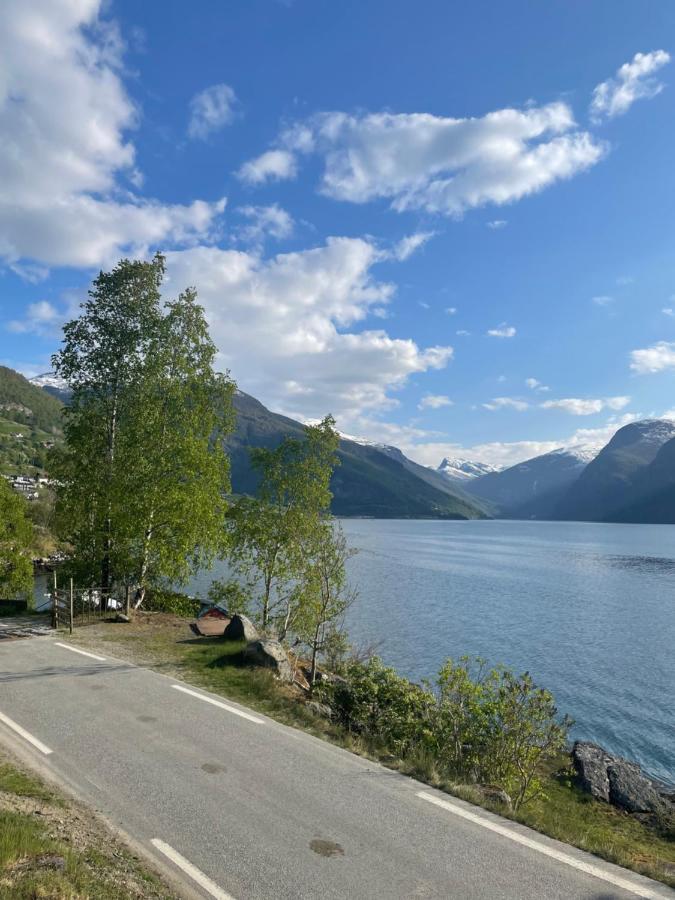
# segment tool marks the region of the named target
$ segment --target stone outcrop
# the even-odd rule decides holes
[[[278,641],[266,640],[257,640],[248,644],[242,653],[242,659],[247,664],[272,669],[280,680],[291,683],[293,679],[293,672],[289,659],[283,647]]]
[[[259,635],[254,625],[247,616],[240,614],[235,614],[225,629],[223,635],[224,639],[235,641],[245,640],[251,642],[259,640]]]
[[[601,747],[590,742],[576,741],[573,748],[572,758],[579,786],[592,795],[595,799],[602,800],[631,813],[675,814],[675,807],[668,792],[644,774],[639,765],[609,753]]]

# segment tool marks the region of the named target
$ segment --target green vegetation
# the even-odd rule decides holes
[[[103,900],[125,900],[130,896],[140,900],[168,900],[174,895],[166,888],[84,810],[74,806],[37,779],[0,757],[0,898],[8,900],[31,900],[35,898],[95,898]]]
[[[570,760],[568,754],[559,754],[537,769],[542,791],[514,812],[488,799],[478,789],[442,772],[432,756],[417,749],[391,746],[366,730],[351,730],[340,723],[316,715],[306,705],[300,692],[278,682],[266,671],[243,668],[239,661],[241,645],[224,642],[219,638],[190,638],[185,620],[167,615],[146,613],[137,615],[132,624],[124,627],[102,624],[77,631],[74,639],[79,646],[144,665],[249,706],[282,722],[299,728],[451,793],[527,825],[545,834],[675,887],[675,840],[666,833],[661,834],[637,819],[583,793],[574,786],[569,770]],[[399,710],[420,701],[410,701],[411,692],[419,690],[401,678],[398,686],[391,675],[385,675],[383,681],[391,693],[400,692]],[[413,717],[398,713],[397,735],[420,727]],[[380,707],[386,705],[384,692],[379,698]]]
[[[29,475],[44,474],[50,446],[62,440],[62,403],[31,383],[20,374],[8,368],[0,366],[0,474],[16,475],[20,474]]]
[[[182,583],[195,571],[207,565],[223,546],[226,497],[230,487],[228,459],[222,442],[231,428],[232,381],[212,370],[216,352],[194,290],[186,290],[173,302],[163,303],[160,295],[165,259],[158,253],[151,262],[122,260],[111,272],[99,274],[79,317],[65,325],[63,346],[52,362],[73,393],[65,418],[65,447],[54,454],[50,471],[58,483],[56,524],[61,535],[74,549],[72,567],[80,583],[99,585],[106,593],[116,584],[132,585],[136,590],[136,606],[142,603],[147,588],[167,581]]]
[[[21,595],[32,595],[33,573],[30,553],[33,541],[33,528],[27,516],[26,502],[14,492],[4,479],[0,477],[0,597],[13,599]]]

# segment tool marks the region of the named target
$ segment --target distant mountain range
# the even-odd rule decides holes
[[[656,419],[632,423],[619,429],[607,445],[562,448],[504,469],[463,458],[445,458],[436,470],[413,462],[396,447],[342,437],[339,449],[340,464],[330,482],[334,497],[332,507],[335,515],[392,518],[480,518],[494,516],[507,518],[626,522],[675,523],[675,422]],[[276,446],[285,436],[302,437],[302,423],[270,411],[252,396],[237,390],[234,401],[237,414],[235,433],[227,440],[231,461],[233,490],[237,493],[254,493],[257,486],[256,474],[251,467],[249,449],[255,446]],[[60,401],[67,402],[68,392],[64,383],[48,372],[29,381],[11,370],[0,368],[0,403],[4,402],[6,419],[26,421],[25,413],[15,407],[28,407],[42,428],[56,426],[60,419]],[[52,397],[41,401],[46,391]]]
[[[491,465],[487,463],[472,461],[460,458],[444,458],[437,470],[447,478],[455,482],[460,483],[472,480],[488,474],[500,471],[502,467]]]
[[[561,448],[500,471],[472,479],[464,485],[466,492],[487,504],[500,517],[587,521],[646,522],[675,523],[675,423],[667,420],[644,420],[621,427],[605,447],[583,447]]]

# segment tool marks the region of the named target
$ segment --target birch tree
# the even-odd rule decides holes
[[[4,478],[0,478],[0,597],[11,599],[23,594],[32,594],[33,570],[30,552],[33,534],[33,528],[27,517],[25,500],[13,491]]]

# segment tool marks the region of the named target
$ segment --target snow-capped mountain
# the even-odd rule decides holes
[[[444,458],[437,470],[439,472],[449,479],[460,483],[467,482],[485,475],[500,471],[501,467],[481,462],[477,462],[460,458]]]
[[[51,395],[56,397],[63,402],[67,402],[70,396],[70,391],[65,381],[51,372],[47,372],[29,379],[30,383],[35,386],[41,388]]]

